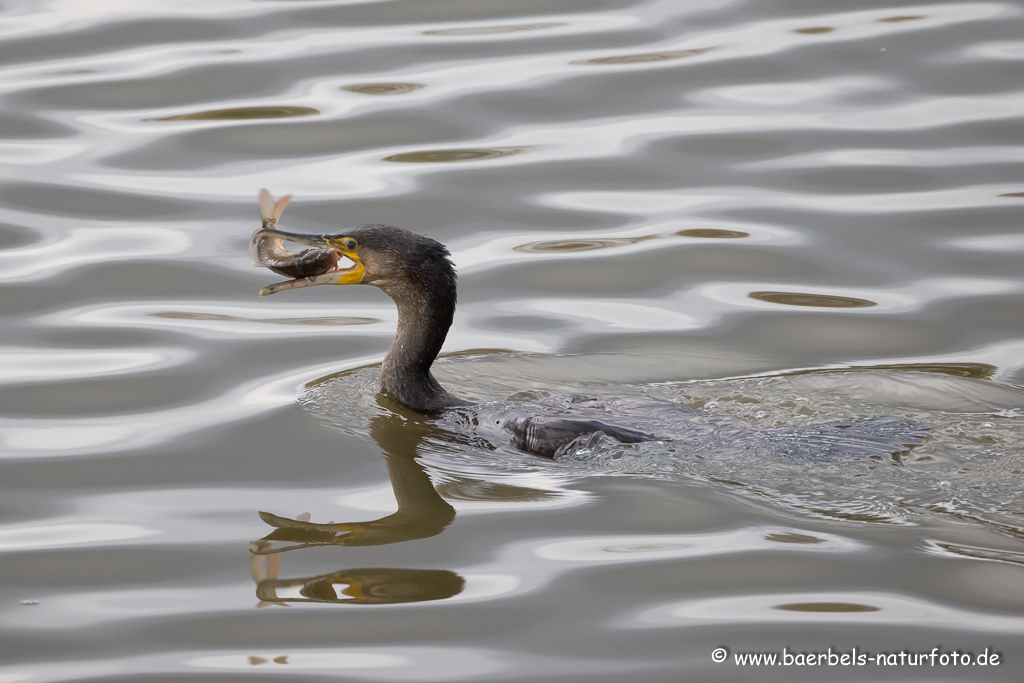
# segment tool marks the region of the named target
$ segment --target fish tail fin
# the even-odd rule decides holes
[[[283,197],[275,202],[267,189],[261,189],[258,195],[259,206],[261,217],[264,222],[268,221],[272,221],[276,222],[278,220],[291,199],[293,195],[287,195]]]
[[[273,217],[275,220],[280,218],[281,214],[292,198],[292,195],[285,195],[276,202],[273,209]]]
[[[259,191],[258,198],[259,208],[261,217],[264,221],[271,218],[274,210],[274,201],[268,190],[264,188]]]

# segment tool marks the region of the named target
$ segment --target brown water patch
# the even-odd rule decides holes
[[[367,95],[394,95],[408,93],[426,86],[422,84],[412,83],[388,82],[381,82],[379,83],[364,83],[342,86],[341,90]]]
[[[1024,192],[1014,192],[1012,193],[1006,193],[998,195],[998,196],[1003,197],[1024,197]]]
[[[772,609],[799,612],[832,613],[843,613],[866,612],[880,611],[880,608],[872,606],[852,603],[836,603],[822,602],[820,603],[794,603],[776,606]]]
[[[393,155],[383,159],[386,161],[405,163],[445,163],[489,160],[513,155],[526,151],[529,147],[522,147],[469,148],[453,149],[429,150],[418,152],[412,152]]]
[[[765,536],[765,540],[782,543],[801,544],[819,544],[825,541],[819,538],[807,535],[795,533],[773,533]]]
[[[545,29],[568,25],[564,22],[550,22],[548,23],[541,23],[514,25],[486,26],[430,30],[424,31],[422,35],[455,36],[487,35]]]
[[[797,29],[793,30],[794,33],[805,34],[822,34],[831,32],[836,29],[833,27],[809,27],[807,28]]]
[[[916,16],[896,16],[879,19],[878,22],[890,23],[894,23],[906,21],[919,20],[926,18],[924,15],[920,15]]]
[[[582,252],[610,248],[622,247],[661,237],[684,237],[718,239],[729,239],[749,237],[749,233],[734,230],[708,229],[690,229],[667,234],[641,236],[626,238],[584,238],[560,240],[540,241],[528,243],[514,247],[515,251],[530,253],[561,253]]]
[[[738,231],[727,230],[707,228],[708,229],[691,229],[679,231],[673,234],[676,236],[697,238],[720,239],[732,239],[750,237],[749,233]]]
[[[563,253],[580,252],[624,246],[637,243],[650,237],[640,237],[638,238],[617,238],[560,240],[532,242],[514,247],[515,251],[530,253]]]
[[[921,372],[947,375],[975,379],[992,379],[997,369],[994,365],[979,363],[910,363],[906,364],[889,364],[866,366],[852,368],[846,371],[862,371],[891,370]]]
[[[380,322],[380,319],[364,317],[326,317],[304,318],[253,318],[209,313],[169,311],[148,314],[148,316],[169,319],[177,319],[226,322],[242,322],[284,325],[335,326],[344,326],[370,324]]]
[[[824,295],[805,293],[762,291],[748,293],[748,297],[757,300],[784,305],[810,307],[839,308],[859,308],[877,306],[876,302],[864,299],[831,295]]]
[[[321,114],[318,110],[309,107],[293,106],[261,106],[259,107],[244,107],[210,110],[166,117],[144,119],[144,121],[181,121],[204,120],[241,120],[286,118],[307,116]]]
[[[576,65],[626,64],[654,62],[685,58],[702,54],[714,49],[714,47],[707,48],[660,52],[625,55],[574,61],[569,63]]]

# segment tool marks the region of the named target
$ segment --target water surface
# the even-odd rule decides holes
[[[143,680],[738,680],[793,680],[792,666],[738,671],[732,653],[781,651],[1000,652],[1002,664],[982,668],[827,666],[802,675],[850,680],[1018,680],[1024,668],[1024,175],[1022,8],[1003,2],[680,2],[273,0],[72,2],[13,0],[0,9],[0,277],[4,336],[0,350],[0,682]],[[475,401],[536,400],[564,393],[641,395],[747,421],[759,429],[889,415],[931,426],[927,444],[883,457],[801,462],[755,448],[682,453],[667,445],[586,441],[551,462],[467,434],[455,418],[434,424],[377,398],[374,377],[397,321],[392,303],[372,287],[321,288],[256,297],[275,276],[247,262],[258,188],[296,195],[281,227],[310,233],[381,221],[420,231],[448,244],[460,274],[460,306],[436,374],[452,392]]]

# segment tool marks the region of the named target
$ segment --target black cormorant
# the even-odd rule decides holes
[[[365,225],[330,234],[310,235],[287,233],[276,229],[277,220],[290,196],[274,203],[265,189],[259,196],[264,228],[253,233],[249,248],[254,262],[293,279],[263,287],[260,296],[311,286],[361,284],[377,286],[395,302],[398,310],[397,333],[381,365],[380,384],[383,394],[417,412],[434,416],[448,409],[473,405],[449,394],[431,374],[431,366],[440,351],[453,320],[457,296],[456,273],[446,246],[430,238],[390,225]],[[725,446],[754,444],[785,455],[825,460],[837,455],[855,456],[891,454],[922,443],[927,435],[927,427],[911,421],[885,417],[831,422],[813,425],[761,429],[732,416],[714,416],[667,401],[639,396],[607,397],[572,395],[526,403],[506,404],[488,419],[521,450],[549,457],[577,439],[600,433],[624,443],[651,441],[717,442]],[[312,248],[295,254],[283,249],[282,239]]]

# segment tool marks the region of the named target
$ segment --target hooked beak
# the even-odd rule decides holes
[[[293,233],[283,231],[275,229],[260,229],[252,237],[265,237],[284,240],[306,246],[310,246],[325,249],[333,248],[328,243],[323,235],[312,235]]]

